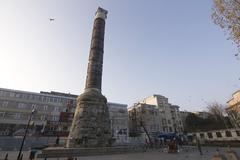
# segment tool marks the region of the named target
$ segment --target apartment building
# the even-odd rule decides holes
[[[130,133],[131,134],[135,135],[141,133],[146,133],[147,131],[147,134],[153,135],[161,130],[161,123],[159,123],[160,121],[159,110],[153,105],[146,104],[142,103],[137,103],[132,106],[128,108],[129,119],[129,123]]]
[[[227,102],[228,106],[227,105],[226,111],[229,116],[230,120],[232,124],[235,128],[240,128],[240,90],[237,91],[232,94],[232,98]]]
[[[115,140],[115,143],[120,144],[124,144],[129,142],[129,136],[128,119],[128,115],[127,106],[126,104],[122,104],[109,102],[108,105],[107,103],[109,109],[109,113],[111,125],[112,138],[116,139]]]
[[[1,131],[4,131],[3,135],[7,135],[11,134],[27,125],[32,109],[35,108],[36,112],[33,116],[32,120],[36,129],[36,130],[40,130],[44,126],[45,126],[47,122],[58,122],[60,117],[60,112],[64,112],[68,109],[74,108],[76,105],[76,95],[67,94],[56,92],[42,92],[38,93],[23,91],[8,89],[0,88],[0,125]],[[54,129],[53,127],[49,129]]]
[[[52,92],[44,92],[42,91],[39,93],[24,91],[9,89],[0,88],[0,135],[12,135],[16,133],[21,129],[24,133],[24,129],[28,122],[32,110],[34,107],[36,111],[33,116],[32,121],[35,124],[31,127],[29,132],[31,132],[31,128],[39,134],[49,136],[67,136],[70,129],[76,106],[76,101],[77,95],[51,91]],[[113,136],[116,140],[117,143],[124,143],[128,141],[128,118],[127,105],[123,104],[109,102],[108,104],[112,130]]]
[[[144,117],[144,120],[148,122],[144,125],[146,125],[147,131],[148,129],[150,133],[156,132],[155,133],[159,132],[166,133],[172,132],[176,132],[180,133],[183,132],[183,126],[179,110],[179,106],[170,104],[167,100],[169,99],[161,95],[155,95],[145,98],[132,106],[128,109],[129,115],[130,132],[136,130],[136,126],[135,129],[133,127],[136,125],[132,125],[137,122],[133,122],[134,118],[134,114],[139,114],[140,112],[141,117]],[[148,111],[143,111],[146,110]]]

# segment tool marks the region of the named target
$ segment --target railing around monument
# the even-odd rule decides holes
[[[240,146],[240,129],[226,129],[222,130],[215,130],[203,132],[199,132],[193,133],[191,134],[195,136],[194,137],[192,141],[193,144],[196,144],[196,140],[198,139],[200,140],[202,144],[209,145],[213,145],[226,146],[230,145],[231,146]]]

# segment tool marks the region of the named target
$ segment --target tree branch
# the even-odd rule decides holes
[[[240,1],[238,0],[233,0],[239,5],[240,5]]]

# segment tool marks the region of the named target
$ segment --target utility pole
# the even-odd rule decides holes
[[[21,145],[17,159],[18,160],[22,159],[21,158],[21,154],[22,150],[26,137],[30,123],[32,119],[33,114],[37,111],[35,109],[33,106],[33,108],[30,115],[27,125],[25,131],[22,141]]]

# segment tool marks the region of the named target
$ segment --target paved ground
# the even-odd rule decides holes
[[[166,149],[160,149],[148,150],[147,152],[139,153],[132,153],[113,155],[92,156],[90,157],[78,157],[77,160],[210,160],[211,158],[216,152],[217,147],[204,147],[202,148],[203,152],[203,155],[200,155],[196,147],[185,147],[181,149],[180,149],[179,153],[171,154],[166,152]],[[12,152],[7,152],[9,153],[8,160],[16,160],[16,159],[18,152],[14,151],[10,151]],[[25,151],[23,152],[24,156],[23,160],[28,160],[28,158],[29,152]],[[228,149],[226,148],[219,148],[219,151],[222,155]],[[3,152],[4,151],[0,152],[0,160],[2,160],[4,157],[6,153],[5,151]],[[240,154],[240,148],[233,148],[233,150],[237,152],[239,156]],[[53,158],[51,159],[47,159],[50,160],[58,160],[57,158]],[[59,160],[64,160],[64,158],[60,158]]]

